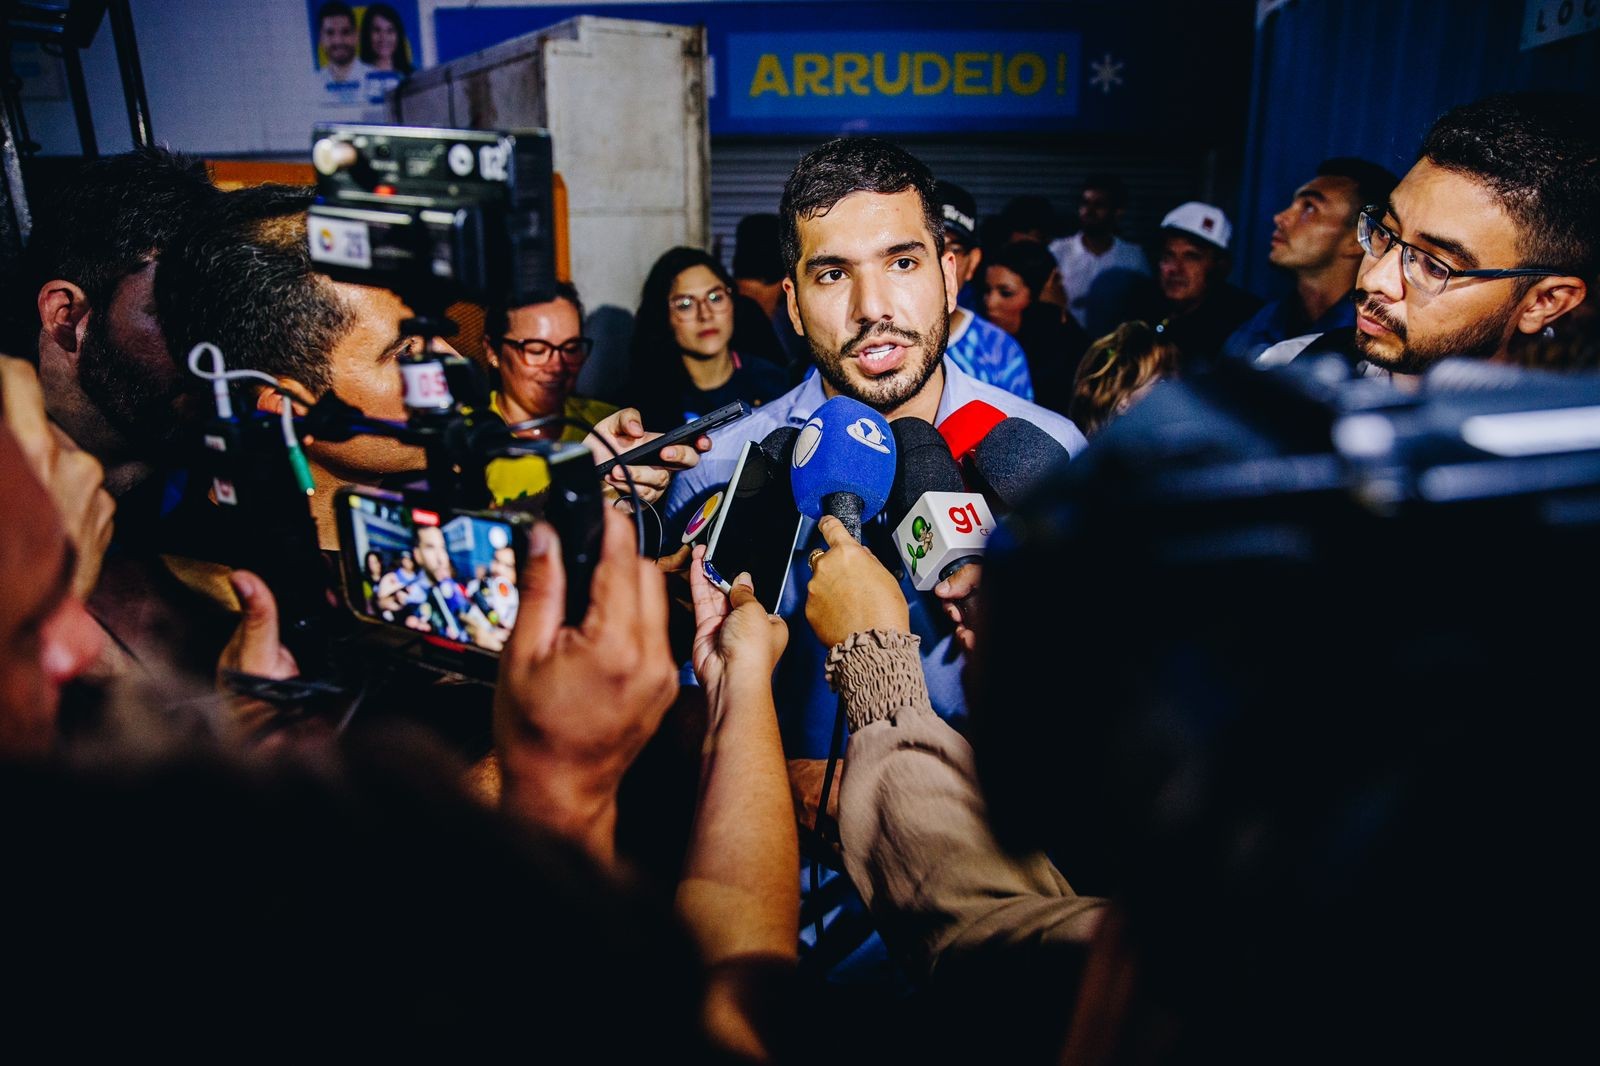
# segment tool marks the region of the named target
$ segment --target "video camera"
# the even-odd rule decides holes
[[[309,257],[332,279],[393,290],[416,314],[401,329],[424,342],[399,360],[408,418],[399,422],[372,418],[327,392],[292,429],[224,395],[229,385],[217,377],[218,416],[205,432],[213,494],[232,516],[237,534],[231,563],[259,568],[280,601],[281,633],[309,679],[326,672],[337,683],[341,672],[328,654],[362,631],[347,622],[352,617],[403,632],[357,643],[394,647],[449,672],[492,680],[496,654],[516,613],[515,583],[528,523],[541,515],[558,529],[567,575],[569,624],[582,620],[602,536],[602,484],[586,446],[517,438],[490,408],[489,386],[477,366],[433,342],[456,331],[444,311],[458,299],[511,306],[548,298],[557,283],[550,141],[547,131],[499,132],[392,126],[331,124],[314,127],[312,153],[318,196],[308,218]],[[332,443],[372,434],[423,448],[427,477],[394,487],[341,489],[336,501],[342,561],[337,579],[324,564],[305,500],[312,487],[296,434]],[[488,464],[501,460],[545,467],[532,481],[549,490],[496,508],[487,481]],[[333,584],[340,584],[349,614],[334,607]]]
[[[390,288],[421,313],[457,298],[515,306],[553,289],[556,279],[551,141],[545,130],[510,133],[397,126],[324,124],[315,127],[312,160],[318,175],[318,202],[310,209],[310,256],[331,276],[344,281]]]

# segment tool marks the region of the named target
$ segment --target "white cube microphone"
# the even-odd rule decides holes
[[[996,526],[995,519],[983,496],[975,493],[930,491],[923,494],[895,530],[897,547],[918,591],[927,591],[962,565],[982,555]]]

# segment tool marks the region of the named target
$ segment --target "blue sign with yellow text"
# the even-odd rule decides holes
[[[764,125],[791,120],[814,126],[819,118],[840,121],[876,119],[886,123],[920,125],[930,119],[1003,121],[1071,118],[1077,114],[1081,75],[1080,39],[1075,33],[814,33],[728,34],[725,113],[735,122],[758,120]]]
[[[1042,0],[769,0],[765,2],[596,2],[435,8],[437,58],[443,62],[581,14],[705,26],[709,73],[708,116],[711,133],[741,135],[841,133],[1078,132],[1179,140],[1201,136],[1217,126],[1220,115],[1241,112],[1248,95],[1251,39],[1248,5],[1226,5],[1238,17],[1234,26],[1207,6],[1175,0],[1143,0],[1133,5]]]

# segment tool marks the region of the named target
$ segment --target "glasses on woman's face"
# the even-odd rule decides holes
[[[712,289],[703,296],[683,294],[669,298],[668,305],[671,312],[676,318],[689,319],[696,315],[698,307],[703,304],[711,314],[725,313],[732,310],[732,291],[724,286]]]
[[[524,364],[534,366],[548,362],[553,355],[559,354],[562,361],[570,365],[581,364],[591,352],[594,344],[593,338],[576,337],[558,345],[539,339],[521,339],[509,337],[502,337],[497,340],[500,345],[515,350]]]
[[[1375,260],[1380,260],[1393,248],[1399,246],[1402,272],[1407,284],[1431,295],[1441,295],[1454,277],[1489,279],[1519,277],[1559,276],[1561,272],[1540,268],[1455,269],[1431,254],[1401,239],[1381,222],[1382,207],[1368,206],[1358,214],[1357,239],[1364,252]]]

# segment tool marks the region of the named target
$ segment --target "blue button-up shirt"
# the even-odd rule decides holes
[[[813,548],[826,546],[811,519],[805,518],[779,612],[789,625],[789,644],[774,676],[774,693],[788,756],[820,758],[827,754],[837,701],[823,679],[823,667],[828,650],[822,647],[804,619],[805,590],[811,573],[805,559]],[[741,420],[712,434],[713,447],[695,468],[677,476],[665,500],[664,521],[668,534],[679,531],[704,498],[730,483],[744,443],[762,440],[774,429],[784,426],[801,427],[827,398],[814,368],[800,385]],[[962,656],[951,625],[934,594],[917,592],[906,576],[900,578],[908,602],[912,631],[921,637],[922,660],[935,712],[959,726],[965,719],[965,704],[960,682]],[[1042,428],[1074,456],[1085,446],[1085,439],[1071,420],[967,375],[947,358],[943,365],[945,383],[936,414],[936,425],[970,401],[978,400]]]
[[[1303,320],[1303,313],[1294,295],[1267,303],[1225,340],[1220,353],[1224,356],[1254,361],[1267,349],[1283,341],[1308,333],[1323,333],[1355,327],[1355,311],[1352,292],[1335,302],[1316,322],[1308,324]]]

